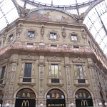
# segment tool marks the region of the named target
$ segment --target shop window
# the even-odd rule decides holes
[[[47,93],[47,97],[46,102],[47,107],[67,107],[65,106],[66,104],[65,99],[65,95],[64,94],[61,90],[57,89],[53,89],[51,90]]]
[[[75,95],[76,107],[93,107],[93,101],[91,95],[87,90],[83,89],[79,89],[76,93]]]

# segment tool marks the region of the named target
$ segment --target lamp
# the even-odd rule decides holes
[[[8,103],[6,103],[6,107],[9,107],[10,104]]]
[[[43,103],[42,104],[41,102],[40,107],[43,107]]]
[[[73,107],[74,105],[74,103],[71,103],[70,106]]]
[[[102,106],[102,103],[100,102],[97,104],[100,106]]]
[[[107,106],[107,102],[105,102],[105,106]]]

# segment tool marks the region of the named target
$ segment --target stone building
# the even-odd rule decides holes
[[[38,8],[31,11],[25,8],[21,8],[19,5],[20,9],[20,17],[3,29],[0,34],[0,101],[1,107],[7,107],[5,106],[12,107],[97,107],[101,106],[102,107],[106,107],[107,95],[106,89],[107,81],[106,83],[107,67],[107,59],[105,55],[89,31],[81,18],[77,19],[77,15],[71,14],[59,9],[55,8]]]

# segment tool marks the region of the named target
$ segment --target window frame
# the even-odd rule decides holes
[[[51,31],[49,32],[49,40],[55,41],[58,40],[58,37],[59,37],[58,34],[56,31]],[[51,33],[53,33],[57,35],[53,35],[51,39]],[[55,36],[56,36],[56,37]],[[54,37],[55,37],[55,38]]]
[[[0,79],[0,84],[2,84],[4,79],[6,70],[6,66],[2,66],[1,68]]]
[[[85,69],[84,71],[84,65],[82,64],[75,64],[76,70],[76,79],[81,80],[81,79],[85,79],[85,71],[84,73]]]
[[[8,42],[12,42],[14,39],[14,34],[13,33],[9,35],[8,38]]]
[[[23,77],[23,82],[32,82],[31,78],[32,80],[32,63],[31,62],[27,62],[25,63],[24,64]],[[30,64],[31,65],[29,69],[30,69],[30,72],[28,71],[27,66],[28,68],[27,64]],[[28,74],[30,73],[30,75]]]
[[[70,40],[76,42],[78,41],[78,34],[76,33],[70,33]]]
[[[35,38],[37,35],[36,31],[32,29],[28,29],[26,34],[27,38],[32,39]],[[32,34],[30,35],[31,32]],[[33,34],[33,36],[31,36]],[[32,32],[33,32],[33,33]]]

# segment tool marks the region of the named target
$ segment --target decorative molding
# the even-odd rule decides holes
[[[75,63],[85,63],[84,59],[79,57],[77,58],[72,59],[72,62]]]
[[[45,30],[44,25],[42,25],[41,28],[40,33],[42,37],[43,37]]]
[[[61,62],[61,58],[57,57],[58,56],[53,56],[46,59],[50,62]]]
[[[61,30],[62,30],[62,36],[65,40],[66,36],[66,30],[64,26],[63,26]]]

